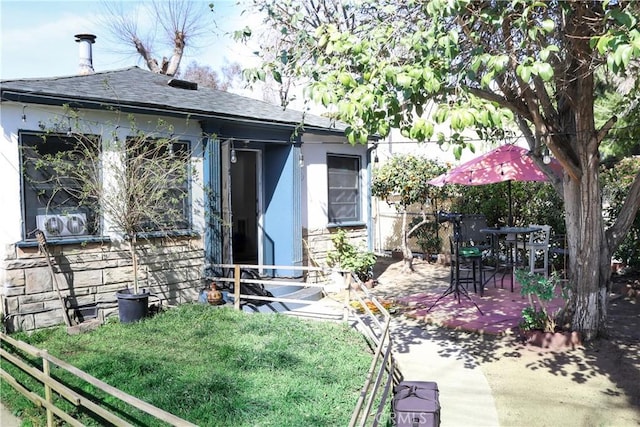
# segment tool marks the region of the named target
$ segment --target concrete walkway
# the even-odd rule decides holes
[[[464,347],[451,339],[449,335],[436,326],[421,324],[414,320],[401,315],[392,319],[391,332],[394,354],[400,370],[405,380],[428,381],[436,381],[440,390],[441,420],[442,427],[499,427],[497,411],[489,384],[479,366],[471,361],[472,356],[465,357],[466,351]],[[319,318],[338,320],[342,318],[343,310],[342,297],[335,298],[327,297],[295,311],[300,317]]]
[[[400,314],[393,317],[391,325],[391,333],[395,356],[400,370],[405,380],[436,381],[440,390],[441,422],[442,427],[492,427],[499,426],[498,416],[495,403],[489,383],[477,362],[477,348],[468,347],[467,342],[448,329],[417,321],[415,317],[410,317]],[[390,259],[380,259],[373,271],[378,283],[370,292],[380,299],[398,301],[404,297],[430,291],[440,293],[449,286],[449,267],[433,265],[428,269],[416,269],[415,273],[405,274],[400,269],[402,264]],[[414,260],[414,264],[425,261]]]
[[[395,318],[391,324],[395,355],[400,370],[405,380],[436,381],[440,390],[441,422],[442,427],[456,426],[465,427],[469,426],[484,427],[499,426],[497,411],[490,387],[481,369],[476,365],[468,363],[469,358],[464,357],[465,351],[457,342],[447,340],[440,333],[429,331],[435,327],[427,327],[405,318]]]
[[[5,427],[19,427],[21,424],[21,420],[13,415],[0,401],[0,426]]]

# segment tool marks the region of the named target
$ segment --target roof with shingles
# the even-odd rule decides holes
[[[266,102],[223,91],[202,87],[192,90],[168,85],[171,77],[144,70],[136,67],[77,76],[11,80],[0,81],[2,100],[26,100],[47,99],[53,103],[78,103],[85,106],[94,104],[94,108],[125,107],[148,110],[157,114],[167,113],[185,115],[189,115],[195,118],[215,117],[240,120],[250,120],[268,124],[276,124],[297,126],[304,119],[304,128],[314,128],[326,131],[342,133],[347,125],[327,118],[282,108]]]

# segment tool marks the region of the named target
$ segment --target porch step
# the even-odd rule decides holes
[[[322,288],[316,287],[308,287],[280,296],[283,298],[299,299],[303,300],[314,301],[319,301],[323,296],[322,292]]]
[[[243,306],[243,311],[264,312],[270,312],[287,313],[304,307],[316,301],[321,300],[323,296],[322,292],[322,288],[314,287],[307,287],[295,291],[279,295],[277,297],[282,298],[286,298],[304,300],[305,302],[296,303],[286,302],[273,302],[256,307],[249,304]]]

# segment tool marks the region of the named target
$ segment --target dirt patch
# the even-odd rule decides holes
[[[438,334],[443,350],[448,348],[447,342],[464,343],[460,352],[449,356],[464,359],[467,366],[474,369],[481,369],[488,381],[495,401],[501,426],[549,426],[553,425],[576,426],[640,426],[640,303],[637,297],[640,286],[637,275],[615,276],[612,285],[613,294],[608,307],[607,337],[577,348],[558,351],[525,345],[513,335],[499,336],[448,330]],[[448,287],[449,267],[415,260],[413,273],[402,273],[402,262],[381,257],[374,270],[377,285],[372,292],[383,298],[396,299],[427,292],[442,292]],[[424,328],[438,328],[433,325],[424,324]]]

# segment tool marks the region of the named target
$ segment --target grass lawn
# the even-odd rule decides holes
[[[135,324],[108,323],[92,332],[69,337],[63,327],[12,336],[44,349],[109,384],[200,426],[339,426],[348,424],[371,360],[371,353],[363,337],[346,325],[298,319],[280,314],[245,313],[226,308],[212,308],[206,305],[188,304]],[[165,425],[99,392],[95,388],[56,368],[51,374],[85,393],[96,397],[135,425]],[[6,384],[2,384],[2,401],[29,424],[44,425],[44,414]],[[90,419],[85,413],[83,423],[101,425],[100,421]],[[3,362],[3,369],[10,370],[11,364]],[[36,385],[32,389],[42,393],[42,386]]]

